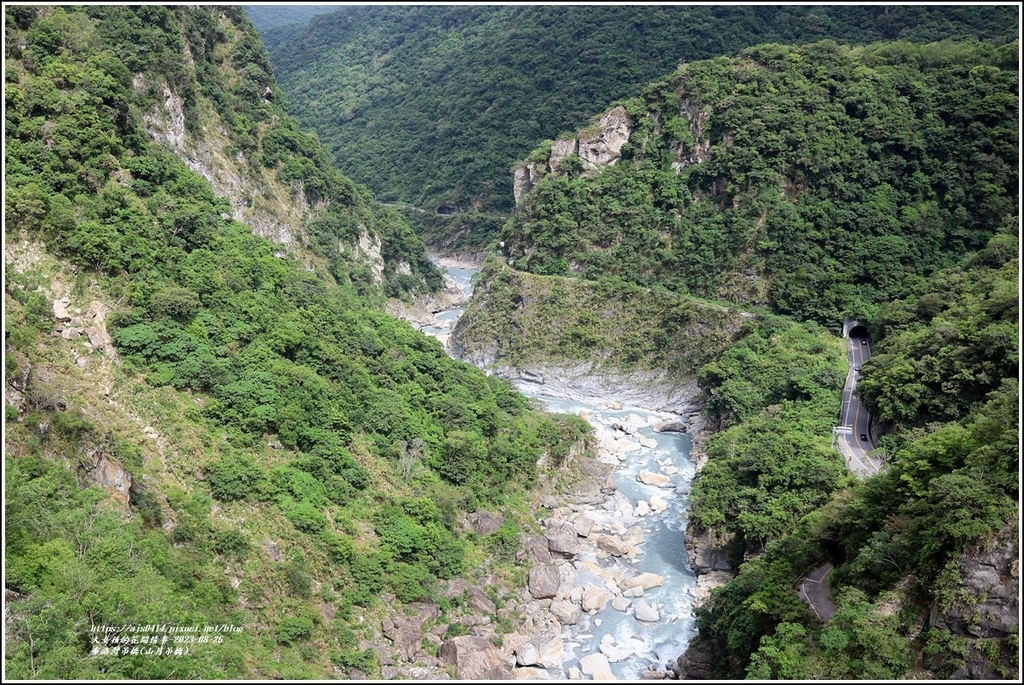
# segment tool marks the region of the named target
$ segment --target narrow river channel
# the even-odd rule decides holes
[[[583,613],[577,624],[564,626],[562,636],[566,654],[562,673],[549,671],[551,676],[560,680],[584,658],[599,651],[607,657],[613,674],[617,679],[636,680],[647,669],[665,671],[686,648],[695,631],[692,604],[696,579],[687,564],[684,543],[687,498],[696,467],[689,459],[691,439],[688,433],[654,432],[652,425],[666,418],[679,419],[676,415],[626,405],[611,395],[598,403],[546,396],[542,385],[519,384],[521,392],[542,402],[549,411],[581,414],[591,423],[604,444],[618,444],[618,450],[601,458],[617,463],[613,476],[619,490],[587,514],[600,525],[639,527],[644,534],[636,558],[583,553],[574,561],[594,563],[609,574],[625,566],[633,573],[654,573],[664,578],[661,585],[645,590],[641,598],[632,599],[626,607],[621,599],[617,608],[610,602],[593,614]],[[460,307],[435,314],[439,325],[420,328],[448,346],[448,336],[464,308]],[[471,294],[474,269],[440,265],[467,295]],[[656,485],[639,482],[641,472],[659,476],[646,480],[666,481]],[[591,582],[609,584],[606,576],[594,576]],[[640,620],[636,614],[640,604],[647,620]]]

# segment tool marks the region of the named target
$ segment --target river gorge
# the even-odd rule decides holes
[[[553,412],[570,412],[582,416],[593,426],[598,443],[591,488],[577,488],[568,502],[551,496],[541,499],[538,520],[546,534],[525,539],[533,567],[528,588],[524,591],[526,624],[519,632],[526,640],[516,648],[516,678],[627,679],[667,677],[695,631],[693,605],[701,591],[688,561],[684,545],[687,500],[697,465],[690,458],[692,429],[701,427],[693,406],[642,387],[570,382],[541,372],[524,371],[513,379],[519,390]],[[439,339],[452,354],[451,332],[463,310],[464,302],[429,317],[419,316],[416,325],[424,332]],[[470,297],[475,270],[465,262],[435,257],[446,273],[447,292]]]

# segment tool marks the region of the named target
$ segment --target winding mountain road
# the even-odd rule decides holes
[[[836,610],[836,605],[831,601],[832,594],[826,579],[833,568],[833,564],[829,562],[817,568],[805,577],[799,588],[800,596],[809,604],[816,615],[823,623],[831,619]]]
[[[848,468],[862,477],[873,475],[881,469],[881,463],[868,453],[873,449],[870,432],[870,414],[855,394],[856,384],[860,374],[859,369],[871,356],[870,346],[864,338],[849,337],[848,342],[848,358],[850,366],[843,393],[840,424],[835,430],[838,448],[843,455]]]
[[[839,425],[834,430],[837,446],[849,470],[864,478],[878,473],[882,467],[880,461],[869,453],[873,448],[870,431],[870,414],[857,397],[855,391],[861,368],[872,354],[866,338],[851,336],[847,339],[849,370],[843,392]],[[799,584],[799,596],[808,603],[821,622],[829,621],[836,610],[827,578],[834,566],[830,561],[812,570]]]

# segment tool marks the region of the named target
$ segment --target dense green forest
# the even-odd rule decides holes
[[[558,172],[545,174],[500,235],[517,268],[546,274],[616,275],[635,283],[770,309],[796,318],[836,325],[845,314],[873,319],[881,303],[905,296],[920,279],[980,248],[1003,226],[1015,224],[1018,207],[1018,45],[885,43],[850,49],[828,41],[801,47],[766,45],[742,50],[738,56],[688,63],[622,105],[632,123],[618,162],[600,171],[585,170],[576,153],[561,161]],[[544,174],[551,147],[549,142],[528,158]]]
[[[507,212],[513,207],[508,169],[542,141],[576,129],[615,100],[635,96],[650,81],[672,71],[681,62],[734,54],[742,48],[763,43],[807,43],[829,38],[849,45],[896,39],[920,43],[945,39],[989,41],[997,46],[1016,39],[1017,13],[1012,6],[717,6],[537,5],[533,6],[439,6],[343,7],[303,24],[263,31],[278,80],[298,120],[318,133],[343,171],[366,185],[381,199],[406,202],[434,211],[439,207]]]
[[[8,612],[5,673],[12,678],[311,678],[379,673],[377,653],[358,642],[373,635],[367,618],[417,600],[437,600],[441,580],[479,572],[506,573],[525,521],[523,493],[535,480],[542,455],[556,465],[588,436],[585,421],[535,412],[508,383],[448,357],[440,344],[381,312],[385,297],[435,287],[441,278],[405,222],[331,167],[314,136],[302,132],[281,108],[264,49],[241,8],[130,6],[32,7],[5,7],[6,55],[5,482],[5,563]],[[214,145],[219,128],[265,183],[278,183],[315,206],[289,254],[236,221],[206,180],[146,133],[165,86],[184,98],[187,139]],[[220,644],[194,645],[184,655],[107,654],[93,626],[228,625],[239,627]],[[380,282],[350,246],[362,233],[380,237],[385,268]],[[461,523],[466,513],[502,506],[506,525],[481,537]],[[107,326],[113,342],[78,333],[86,315]],[[452,621],[456,606],[444,602],[438,624]],[[78,309],[58,314],[60,292]],[[397,597],[396,607],[379,601],[383,592]]]
[[[690,649],[706,658],[704,674],[715,678],[880,679],[919,677],[1011,678],[1019,674],[1016,605],[987,599],[1011,578],[1019,512],[1019,363],[1018,46],[882,43],[853,49],[827,41],[800,47],[765,45],[743,50],[736,56],[689,63],[616,107],[628,117],[630,135],[610,165],[584,162],[581,141],[610,141],[596,115],[580,133],[544,143],[519,165],[536,175],[519,210],[500,232],[505,258],[517,268],[554,278],[564,289],[596,289],[697,295],[750,309],[755,315],[698,372],[715,433],[706,445],[707,462],[693,486],[688,523],[694,538],[713,539],[739,574],[698,611],[699,634]],[[823,325],[836,331],[845,314],[870,324],[873,356],[857,389],[878,424],[885,470],[863,482],[851,476],[830,443],[846,367]],[[839,610],[824,625],[795,591],[799,578],[827,561],[835,564],[829,580]],[[562,340],[593,308],[575,304],[572,316],[550,316],[535,327],[548,342]],[[491,299],[506,274],[485,271],[478,290]],[[979,585],[971,564],[999,566],[994,586]],[[661,358],[671,357],[687,341],[662,339]],[[523,311],[524,288],[510,298]]]
[[[537,531],[527,489],[557,487],[573,454],[587,458],[591,430],[582,418],[539,412],[507,382],[450,358],[437,341],[384,314],[385,301],[435,291],[442,281],[411,224],[433,243],[484,248],[500,232],[504,252],[487,262],[459,331],[512,364],[598,361],[600,370],[664,369],[700,386],[711,434],[689,502],[689,531],[716,535],[738,574],[700,609],[692,650],[704,653],[714,679],[1018,678],[1017,608],[973,577],[975,565],[1002,583],[1018,575],[989,554],[1019,548],[1019,59],[1014,8],[974,6],[753,7],[655,6],[348,7],[320,16],[265,6],[262,27],[297,16],[310,22],[266,30],[269,54],[242,7],[182,6],[5,6],[5,471],[6,675],[26,679],[309,679],[381,676],[388,645],[371,648],[385,617],[417,614],[416,601],[437,603],[419,646],[436,657],[440,640],[467,634],[471,601],[441,595],[448,582],[464,576],[500,605],[501,583],[522,590],[521,537]],[[870,325],[872,353],[857,388],[878,426],[885,470],[861,482],[829,444],[847,370],[836,328],[851,313]],[[94,625],[226,625],[242,629],[178,655],[108,654]],[[614,165],[589,169],[577,153],[549,165],[558,142],[601,132],[594,115],[614,103],[626,113],[630,134]],[[287,247],[267,241],[211,183],[201,151],[215,150],[248,203],[297,217]],[[800,576],[827,561],[838,610],[829,623],[819,621],[795,591]],[[512,165],[540,176],[508,223]],[[479,534],[469,522],[474,513],[501,518],[497,530]],[[513,616],[494,613],[491,642],[512,630]],[[287,100],[326,145],[286,112]]]
[[[1016,615],[1015,605],[986,605],[988,588],[965,583],[965,569],[972,563],[1000,564],[967,548],[991,543],[1017,545],[1019,538],[1019,343],[1018,248],[1015,228],[995,235],[985,248],[916,285],[907,297],[883,305],[877,318],[878,336],[858,390],[870,411],[889,426],[880,443],[888,467],[863,483],[821,467],[801,469],[813,453],[810,436],[817,432],[821,455],[827,447],[827,421],[813,430],[814,412],[804,416],[804,425],[780,425],[776,417],[790,415],[786,401],[755,414],[738,410],[739,424],[715,435],[708,448],[710,461],[693,488],[691,525],[732,535],[742,562],[737,578],[715,593],[713,603],[698,612],[699,636],[692,647],[710,655],[710,671],[723,678],[889,679],[906,677],[913,667],[938,677],[1015,679],[1019,675],[1017,619],[997,615],[1000,610]],[[836,564],[830,580],[839,610],[824,626],[793,591],[797,578],[826,559]],[[701,374],[708,391],[719,397],[730,383],[748,386],[750,359],[728,353]],[[760,358],[782,355],[777,349],[761,352]],[[743,396],[758,397],[746,387]]]
[[[291,24],[304,24],[314,17],[319,15],[336,11],[337,7],[329,5],[244,5],[244,9],[252,23],[259,31],[264,32],[270,29]]]

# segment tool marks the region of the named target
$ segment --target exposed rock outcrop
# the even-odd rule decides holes
[[[1019,632],[1019,514],[1007,522],[999,533],[968,548],[960,559],[959,566],[962,585],[952,605],[945,608],[933,607],[931,621],[936,627],[948,629],[954,635],[966,638],[967,648],[963,667],[951,675],[955,679],[990,680],[1007,679],[1016,680],[1019,674],[1018,651],[1008,640],[1012,636],[1015,641]]]
[[[548,171],[552,173],[557,172],[562,162],[571,155],[579,153],[579,145],[577,139],[558,139],[552,144],[550,156],[548,162]]]
[[[537,163],[531,162],[524,166],[514,170],[513,193],[516,205],[520,205],[523,199],[535,186],[542,176]]]
[[[596,126],[581,132],[578,142],[578,153],[586,168],[597,168],[612,165],[618,160],[624,143],[628,140],[630,132],[630,116],[624,107],[618,106],[611,109],[603,115]]]
[[[705,531],[692,524],[687,529],[685,539],[688,560],[695,574],[699,576],[714,571],[732,571],[731,560],[735,552],[733,538],[722,536],[714,531]]]
[[[456,678],[460,680],[490,680],[507,679],[512,676],[512,668],[504,654],[484,638],[468,635],[454,638],[443,643],[438,653],[441,660],[454,666]]]
[[[391,617],[385,616],[382,622],[383,633],[391,641],[401,657],[406,661],[413,661],[421,651],[425,635],[424,626],[436,620],[440,615],[439,606],[435,604],[423,603],[408,605],[412,613],[399,613]]]
[[[675,170],[679,171],[689,166],[702,163],[710,159],[710,139],[704,135],[704,130],[710,118],[710,112],[704,109],[690,97],[683,99],[680,106],[680,115],[688,119],[690,135],[693,141],[692,145],[678,144],[671,149],[676,155],[676,160],[672,165]]]
[[[711,666],[713,656],[709,647],[697,647],[692,642],[686,652],[678,657],[672,667],[673,673],[677,679],[698,680],[711,680],[713,676]]]
[[[537,184],[544,175],[557,172],[565,159],[575,154],[579,155],[585,169],[597,169],[615,164],[621,154],[622,147],[628,139],[631,131],[630,116],[624,107],[619,106],[607,111],[596,124],[581,131],[577,138],[559,139],[552,142],[548,158],[545,162],[530,162],[514,170],[513,185],[513,194],[517,208],[521,205],[525,197]]]
[[[132,483],[131,475],[119,464],[101,451],[96,451],[92,456],[92,461],[80,467],[80,472],[85,479],[101,487],[110,494],[110,499],[114,502],[124,511],[128,511],[129,507],[130,490]]]

